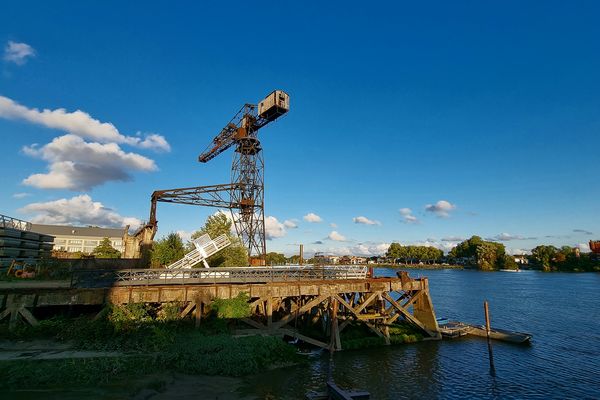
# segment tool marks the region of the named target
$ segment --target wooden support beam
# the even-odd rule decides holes
[[[200,327],[201,320],[202,314],[202,305],[203,303],[199,301],[197,301],[195,305],[196,306],[195,311],[195,327],[198,328]]]
[[[273,308],[273,301],[272,297],[269,296],[267,299],[266,304],[267,322],[267,326],[270,328],[273,322],[272,318]]]
[[[324,301],[328,298],[328,295],[321,295],[310,301],[301,307],[298,312],[289,314],[278,321],[272,324],[272,329],[279,329],[296,318],[297,315],[305,312]]]
[[[257,329],[262,330],[266,330],[269,328],[263,324],[259,322],[253,320],[249,318],[243,318],[239,320]]]
[[[388,293],[384,293],[383,295],[396,309],[399,312],[410,322],[422,329],[422,330],[428,334],[430,334],[430,333],[420,321],[411,314],[393,299]]]
[[[180,314],[180,318],[184,318],[185,317],[193,310],[196,305],[194,302],[190,302],[184,309]]]

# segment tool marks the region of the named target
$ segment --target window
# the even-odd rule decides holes
[[[98,245],[100,243],[96,240],[86,240],[84,244],[86,246],[94,246],[94,247]]]
[[[71,239],[70,241],[69,239],[69,244],[80,245],[82,244],[82,240],[76,239]]]
[[[81,252],[82,250],[82,248],[80,247],[68,247],[68,252]]]
[[[55,239],[54,242],[54,244],[66,244],[66,240],[64,239]]]
[[[113,241],[112,243],[113,247],[118,247],[122,246],[122,241]]]

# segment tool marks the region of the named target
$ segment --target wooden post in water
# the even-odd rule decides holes
[[[490,335],[491,327],[489,313],[488,301],[486,300],[484,303],[484,307],[486,326],[486,334],[487,338],[488,350],[490,366],[490,374],[495,377],[495,369],[493,357],[493,352]]]

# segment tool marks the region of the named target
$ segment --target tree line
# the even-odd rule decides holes
[[[418,246],[414,245],[402,246],[401,244],[393,242],[395,243],[391,243],[386,253],[386,258],[400,261],[405,264],[431,263],[431,264],[440,262],[443,256],[443,251],[431,246]]]

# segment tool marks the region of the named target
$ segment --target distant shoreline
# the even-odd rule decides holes
[[[381,268],[404,269],[461,269],[470,269],[466,267],[461,265],[454,265],[432,264],[368,264],[369,267],[373,266],[375,268]]]

